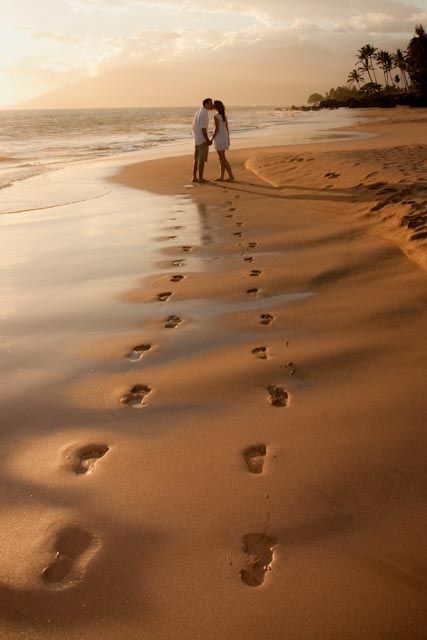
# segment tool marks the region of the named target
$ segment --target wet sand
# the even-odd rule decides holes
[[[376,126],[379,138],[314,147],[233,151],[237,183],[188,187],[189,159],[175,158],[125,167],[111,185],[110,196],[34,216],[27,214],[2,224],[7,292],[3,293],[2,350],[4,354],[1,447],[1,486],[3,555],[0,600],[3,638],[205,639],[420,639],[426,637],[427,609],[425,377],[427,312],[423,238],[412,239],[413,228],[400,224],[411,199],[423,203],[424,130],[418,120],[403,137],[399,123]],[[370,211],[385,196],[377,191],[402,178],[418,188],[377,210]],[[215,178],[213,154],[207,172]],[[27,231],[25,248],[18,242]]]

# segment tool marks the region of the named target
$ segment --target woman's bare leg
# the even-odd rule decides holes
[[[227,172],[229,176],[229,179],[234,181],[235,178],[234,177],[231,166],[225,155],[225,151],[222,152],[223,156],[223,164],[224,168]]]
[[[224,151],[220,151],[216,152],[218,153],[221,170],[221,175],[219,179],[221,181],[225,180],[224,179],[226,166],[225,168],[224,163]]]

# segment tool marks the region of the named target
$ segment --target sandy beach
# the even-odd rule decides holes
[[[427,193],[427,112],[397,109],[392,112],[375,111],[357,131],[370,137],[327,143],[231,150],[230,158],[236,170],[236,182],[190,185],[192,157],[181,156],[135,163],[74,167],[71,177],[55,188],[57,207],[0,217],[5,275],[1,317],[2,385],[0,447],[3,563],[0,581],[0,640],[179,640],[284,640],[423,640],[427,632],[427,478],[426,459]],[[60,205],[60,190],[76,191],[84,184],[85,201]],[[215,180],[218,160],[211,153],[206,177]],[[42,186],[54,178],[41,177],[28,184]]]

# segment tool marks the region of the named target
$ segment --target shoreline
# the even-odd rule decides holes
[[[37,193],[37,184],[46,177],[48,181],[55,181],[55,173],[69,173],[84,167],[91,171],[102,165],[115,167],[119,167],[124,164],[147,160],[187,154],[190,143],[190,139],[156,145],[135,151],[129,151],[96,157],[61,159],[55,158],[45,159],[47,163],[43,166],[44,162],[42,158],[30,160],[29,156],[22,159],[25,164],[20,163],[16,166],[8,166],[2,167],[3,171],[0,175],[0,213],[2,209],[2,202],[8,199],[4,192],[12,189],[11,201],[20,199],[21,192],[29,189],[27,183],[32,185],[35,177],[35,189]],[[268,146],[277,139],[285,141],[290,137],[306,136],[309,144],[309,132],[323,131],[326,139],[336,128],[337,123],[344,122],[352,116],[349,112],[344,114],[325,114],[324,120],[319,122],[314,118],[305,118],[296,125],[292,120],[279,124],[269,125],[263,129],[254,128],[244,132],[239,132],[236,139],[240,148],[255,146]],[[17,211],[15,206],[12,211]],[[22,176],[18,173],[23,171]]]

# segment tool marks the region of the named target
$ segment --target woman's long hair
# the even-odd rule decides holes
[[[214,103],[214,107],[222,117],[223,121],[226,122],[225,108],[223,103],[221,101],[217,100],[215,100]]]

